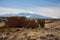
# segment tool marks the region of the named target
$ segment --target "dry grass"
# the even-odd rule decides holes
[[[54,39],[55,39],[57,36],[59,40],[60,36],[60,30],[51,29],[47,29],[45,28],[41,29],[37,28],[39,29],[24,29],[20,30],[16,29],[14,30],[15,29],[11,29],[11,31],[6,31],[2,33],[0,31],[0,40],[1,38],[5,39],[6,37],[6,40],[14,40],[12,39],[17,40],[42,40],[41,38],[43,38],[43,40],[44,40],[47,39],[48,40],[49,36],[47,38],[47,35],[51,35],[55,36],[51,38]],[[5,30],[6,30],[6,29],[5,28]],[[45,38],[46,39],[44,39],[44,38]]]
[[[0,40],[60,40],[60,21],[55,21],[51,23],[46,23],[45,26],[45,28],[30,29],[20,28],[13,28],[1,29],[0,32]],[[2,33],[2,31],[3,31],[3,32]]]

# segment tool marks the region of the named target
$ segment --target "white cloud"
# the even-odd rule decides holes
[[[35,7],[37,8],[28,9],[35,13],[41,15],[48,16],[49,17],[60,18],[60,8],[56,7]]]
[[[11,8],[0,7],[0,15],[3,14],[15,13],[15,14],[23,12],[29,12],[32,13],[29,11],[27,11],[23,9]]]
[[[0,14],[4,14],[11,13],[18,13],[23,11],[25,11],[21,9],[9,8],[0,7]]]
[[[58,7],[37,7],[28,9],[24,10],[26,9],[22,9],[10,8],[0,7],[0,14],[4,14],[13,13],[18,14],[16,13],[26,12],[24,13],[28,12],[33,14],[33,13],[45,16],[56,18],[60,18],[60,8]]]

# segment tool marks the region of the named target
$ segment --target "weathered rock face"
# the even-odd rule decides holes
[[[5,27],[10,27],[17,28],[15,27],[19,28],[23,27],[28,28],[35,28],[39,27],[38,24],[39,23],[34,21],[36,20],[29,20],[25,17],[8,17],[7,20],[9,21],[5,22],[5,26],[3,27],[7,28]]]
[[[9,26],[10,27],[18,27],[19,26],[19,22],[17,21],[19,21],[17,17],[9,17],[7,22],[6,22]]]
[[[39,27],[38,23],[36,22],[34,21],[36,20],[33,20],[29,21],[29,22],[27,26],[27,28],[35,28]]]

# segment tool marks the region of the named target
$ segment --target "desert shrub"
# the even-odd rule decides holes
[[[7,31],[4,29],[3,28],[0,32],[2,32],[2,33]]]
[[[11,32],[12,32],[12,29],[9,29],[6,31]]]
[[[45,24],[45,20],[43,19],[37,19],[38,22],[41,28],[44,28]]]
[[[3,21],[1,20],[0,20],[1,23]]]
[[[12,30],[11,29],[7,29],[6,31],[6,29],[2,29],[1,31],[0,29],[0,32],[4,33],[5,32],[12,32]]]
[[[5,21],[3,22],[7,21],[7,18],[6,17],[2,17],[2,19],[0,16],[0,22]]]
[[[43,36],[40,36],[40,39],[43,40],[47,40],[47,38]]]

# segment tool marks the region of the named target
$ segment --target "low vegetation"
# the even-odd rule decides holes
[[[37,19],[38,22],[40,26],[40,28],[44,28],[45,24],[45,20],[43,19]]]
[[[34,26],[33,29],[30,28],[28,29],[28,28],[25,28],[23,27],[23,28],[11,28],[11,29],[8,29],[8,28],[2,29],[0,30],[0,40],[60,40],[60,29],[59,29],[60,28],[60,21],[53,21],[53,22],[49,22],[48,24],[47,23],[46,24],[44,19],[36,19],[38,23],[35,23],[40,25],[39,28],[35,29],[35,24],[33,25]],[[36,22],[33,20],[33,21],[28,21],[28,20],[30,20],[29,18],[28,20],[27,19],[22,23],[23,24],[23,23],[26,24],[26,23],[24,23],[27,20],[28,22],[27,23],[29,23],[30,22],[30,24],[28,24],[28,27],[31,27],[34,22]],[[13,26],[15,26],[15,24]],[[49,27],[49,26],[51,26]],[[22,20],[23,20],[23,19]],[[49,20],[48,21],[49,21]],[[12,21],[13,22],[13,21]],[[19,21],[18,21],[19,22]],[[54,28],[55,27],[55,28]]]

